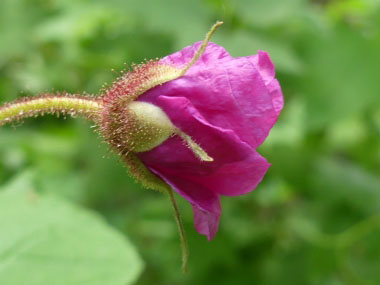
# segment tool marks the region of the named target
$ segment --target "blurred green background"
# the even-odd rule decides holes
[[[380,284],[380,1],[374,0],[240,0],[199,0],[189,1],[167,0],[132,1],[118,0],[99,1],[79,0],[0,0],[0,103],[22,96],[53,90],[96,93],[105,82],[111,83],[117,75],[110,70],[122,70],[125,63],[138,63],[146,59],[164,56],[203,38],[205,33],[217,19],[225,22],[212,40],[223,46],[234,56],[252,55],[259,49],[269,51],[275,64],[285,97],[285,107],[276,126],[259,150],[273,164],[263,181],[253,193],[239,197],[222,199],[223,212],[219,232],[211,243],[194,231],[192,213],[189,203],[179,198],[191,252],[188,275],[182,273],[178,234],[167,197],[142,188],[128,177],[122,164],[84,120],[47,117],[27,120],[16,130],[9,125],[0,130],[0,185],[5,185],[27,172],[28,182],[40,195],[55,194],[70,202],[98,213],[114,228],[128,237],[146,264],[136,284]],[[108,282],[106,275],[102,284],[117,284]],[[85,244],[87,237],[78,236]]]

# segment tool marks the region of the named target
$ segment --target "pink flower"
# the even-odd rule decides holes
[[[64,93],[46,94],[5,104],[0,107],[0,126],[27,118],[47,114],[61,114],[80,115],[95,122],[99,127],[99,132],[112,149],[118,153],[129,169],[129,173],[145,187],[168,194],[172,205],[180,236],[183,256],[183,267],[186,272],[188,253],[187,243],[179,210],[174,197],[172,188],[190,202],[194,212],[195,228],[211,240],[217,232],[221,212],[220,195],[230,196],[243,195],[255,189],[262,179],[270,165],[267,161],[256,152],[256,148],[262,144],[278,117],[283,105],[283,98],[280,86],[275,77],[274,67],[267,53],[259,51],[257,55],[233,59],[222,47],[209,42],[212,35],[223,22],[216,22],[207,34],[203,42],[196,43],[160,60],[153,60],[134,66],[133,70],[124,73],[108,88],[102,89],[98,97],[81,96]]]
[[[46,94],[0,106],[0,125],[47,113],[60,114],[79,114],[97,123],[105,141],[119,154],[129,169],[130,174],[142,183],[145,187],[158,190],[169,194],[179,229],[185,262],[187,257],[186,241],[180,216],[172,192],[171,187],[191,203],[194,212],[195,226],[199,233],[206,235],[210,241],[217,232],[221,212],[220,195],[230,196],[243,195],[255,189],[262,179],[270,165],[255,149],[263,143],[283,107],[283,99],[280,86],[275,77],[274,66],[266,52],[259,51],[257,55],[237,58],[233,58],[221,47],[209,41],[216,28],[223,23],[218,21],[211,29],[204,40],[162,59],[135,66],[132,71],[124,73],[110,87],[101,91],[101,96],[96,98],[66,94]]]
[[[176,127],[194,139],[215,161],[210,162],[200,161],[178,136],[171,137],[158,146],[149,151],[136,153],[138,157],[150,170],[161,178],[191,203],[194,213],[195,227],[199,233],[207,236],[209,240],[213,239],[217,231],[221,212],[220,195],[231,196],[243,195],[255,189],[263,178],[270,165],[255,149],[263,143],[283,107],[283,97],[279,83],[275,77],[274,65],[266,52],[260,51],[255,55],[245,57],[233,58],[222,47],[210,42],[200,58],[183,76],[153,88],[138,97],[137,101],[144,101],[160,107]],[[160,63],[180,68],[189,63],[202,43],[198,42],[162,59]]]

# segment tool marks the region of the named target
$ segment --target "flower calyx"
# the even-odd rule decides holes
[[[137,101],[138,97],[150,89],[183,76],[187,71],[200,57],[203,53],[212,35],[223,22],[217,22],[211,29],[192,59],[187,65],[182,68],[174,67],[156,60],[148,61],[146,64],[136,65],[132,71],[124,74],[116,80],[110,89],[106,90],[103,99],[103,113],[100,128],[105,140],[122,156],[130,152],[135,152],[135,153],[148,151],[158,146],[172,136],[178,135],[201,161],[214,161],[188,134],[175,127],[163,110],[159,107],[147,102]]]

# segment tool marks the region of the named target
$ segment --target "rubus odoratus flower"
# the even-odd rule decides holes
[[[245,57],[233,58],[222,47],[210,42],[210,37],[221,22],[217,22],[212,28],[203,42],[198,42],[162,59],[150,61],[143,64],[134,66],[133,70],[122,74],[110,87],[100,92],[100,96],[95,97],[64,94],[47,94],[6,104],[0,107],[0,125],[27,117],[49,113],[64,113],[80,115],[92,120],[99,126],[99,131],[105,140],[120,156],[126,164],[131,175],[141,182],[145,187],[169,193],[174,208],[183,248],[184,264],[186,268],[187,247],[179,212],[173,196],[172,188],[193,205],[195,229],[211,240],[217,232],[221,212],[220,195],[230,196],[243,195],[255,189],[262,179],[270,165],[255,149],[261,145],[276,121],[283,106],[283,97],[279,83],[276,79],[274,66],[267,52],[260,51],[255,55]]]

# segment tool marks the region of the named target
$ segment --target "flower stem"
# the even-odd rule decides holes
[[[187,273],[187,268],[189,253],[186,235],[185,233],[183,224],[178,206],[174,196],[173,190],[169,187],[168,188],[168,192],[174,212],[174,216],[177,224],[180,236],[182,250],[182,254],[183,262],[182,266],[184,273]]]
[[[77,96],[66,94],[62,95],[46,94],[45,95],[28,98],[23,98],[22,100],[4,104],[4,105],[0,107],[0,126],[30,117],[36,117],[40,115],[51,114],[63,115],[68,114],[72,116],[79,115],[77,116],[82,116],[88,119],[96,120],[96,119],[102,108],[102,103],[97,99],[84,96]]]

